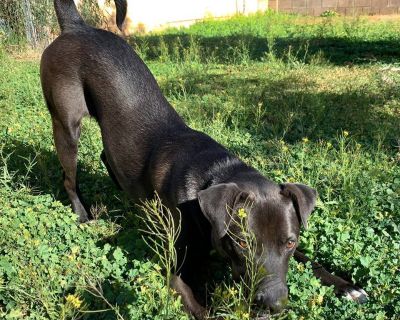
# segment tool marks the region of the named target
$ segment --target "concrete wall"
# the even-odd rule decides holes
[[[267,0],[128,0],[128,9],[126,29],[126,33],[130,33],[138,29],[143,29],[146,31],[161,29],[170,26],[186,26],[207,17],[225,17],[240,13],[244,14],[253,13],[258,11],[267,9]],[[105,7],[105,0],[99,0],[100,6],[104,7],[108,12],[112,9]]]
[[[335,11],[341,14],[350,15],[357,15],[361,14],[365,15],[374,14],[395,14],[400,13],[400,0],[269,0],[269,8],[275,10],[283,12],[290,12],[317,16],[328,10]]]

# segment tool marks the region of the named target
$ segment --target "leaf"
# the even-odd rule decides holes
[[[364,257],[364,256],[360,258],[360,261],[361,265],[367,268],[369,267],[372,260],[372,258],[367,256]]]

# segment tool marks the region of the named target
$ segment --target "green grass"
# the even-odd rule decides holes
[[[203,58],[223,63],[235,62],[241,56],[240,52],[245,49],[248,59],[262,61],[272,52],[278,57],[286,59],[294,54],[309,63],[314,54],[334,64],[362,64],[373,62],[398,63],[400,56],[400,21],[394,19],[372,20],[366,17],[357,17],[353,18],[345,17],[308,17],[268,12],[264,14],[256,14],[249,17],[238,16],[228,20],[214,20],[198,23],[186,29],[170,29],[165,32],[138,37],[132,37],[131,42],[142,48],[147,57],[152,59],[162,56],[167,50],[170,56],[176,54],[176,45],[180,44],[184,48],[188,48],[192,39],[200,44]],[[182,55],[182,50],[178,53]]]
[[[400,312],[400,165],[400,120],[399,23],[336,17],[319,19],[269,13],[248,18],[236,17],[231,20],[199,23],[186,30],[173,30],[132,39],[133,43],[156,76],[165,95],[191,127],[204,131],[270,178],[278,182],[295,181],[311,185],[319,191],[318,205],[309,222],[309,230],[302,232],[301,248],[336,273],[354,281],[368,292],[371,301],[364,305],[357,305],[334,296],[332,288],[323,287],[312,275],[310,267],[292,261],[288,277],[290,292],[290,308],[275,318],[284,319],[397,319]],[[16,59],[2,48],[0,55],[0,319],[76,319],[81,316],[87,319],[186,319],[178,298],[171,301],[160,261],[142,240],[144,223],[136,216],[138,212],[114,186],[99,159],[102,147],[98,128],[93,120],[86,119],[83,126],[79,157],[79,176],[81,191],[98,218],[93,224],[77,225],[62,185],[62,174],[53,146],[50,118],[41,95],[38,61]],[[244,289],[233,284],[219,266],[219,278],[227,277],[225,282],[217,284],[212,300],[215,314],[224,314],[227,319],[246,319],[249,311],[240,303]]]

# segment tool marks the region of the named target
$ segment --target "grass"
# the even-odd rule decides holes
[[[264,174],[277,182],[296,181],[311,185],[320,192],[317,208],[310,218],[308,230],[302,232],[301,247],[330,270],[355,282],[368,292],[371,301],[364,305],[357,305],[334,296],[332,288],[323,287],[313,276],[309,266],[291,261],[288,279],[290,294],[289,309],[273,319],[397,319],[400,312],[399,252],[400,248],[400,117],[399,22],[337,17],[316,18],[267,13],[248,18],[238,17],[224,21],[207,21],[182,30],[173,30],[130,39],[156,76],[164,93],[189,125],[207,133]],[[77,225],[62,184],[61,170],[53,146],[50,119],[41,94],[38,60],[18,59],[2,47],[0,56],[0,319],[187,319],[180,302],[166,285],[162,262],[146,244],[143,222],[136,215],[140,212],[114,186],[99,159],[102,148],[99,129],[93,120],[84,120],[79,157],[79,176],[81,192],[97,218],[93,224]],[[246,286],[233,284],[217,258],[214,292],[211,298],[214,313],[229,319],[250,319],[249,306],[238,302],[246,300]]]

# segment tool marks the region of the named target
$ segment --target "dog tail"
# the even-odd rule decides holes
[[[116,8],[116,20],[117,26],[122,32],[122,26],[126,17],[127,11],[127,0],[114,0]]]
[[[58,22],[60,26],[62,32],[73,29],[79,28],[85,26],[85,23],[79,13],[75,4],[74,0],[54,0],[54,5]],[[126,16],[127,10],[127,0],[114,0],[116,7],[116,20],[118,28],[122,31],[122,26]]]

